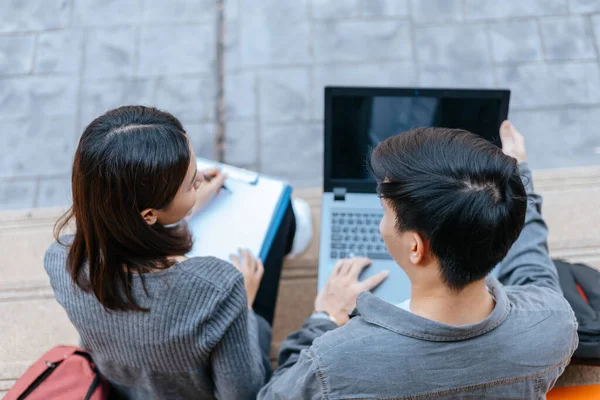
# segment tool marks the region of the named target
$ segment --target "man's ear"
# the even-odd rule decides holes
[[[141,213],[142,218],[149,224],[147,225],[152,225],[156,223],[158,218],[156,211],[157,210],[151,209],[146,209],[141,212]]]
[[[411,263],[417,265],[423,262],[427,254],[428,250],[428,242],[422,236],[422,235],[416,232],[412,232],[411,235],[412,235],[410,247],[410,255],[409,255]]]

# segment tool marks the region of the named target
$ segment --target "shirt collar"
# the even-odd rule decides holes
[[[488,276],[485,281],[491,294],[495,299],[496,304],[491,314],[483,320],[475,324],[459,326],[448,325],[427,319],[397,307],[382,300],[369,292],[362,293],[358,296],[356,312],[366,321],[403,335],[429,341],[454,341],[467,339],[482,335],[494,329],[504,322],[508,316],[510,309],[510,302],[503,287],[494,277]]]

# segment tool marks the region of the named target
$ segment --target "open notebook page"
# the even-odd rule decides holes
[[[191,217],[189,225],[194,238],[194,246],[188,256],[214,256],[229,262],[229,254],[236,253],[239,248],[249,249],[255,256],[259,255],[276,208],[285,187],[283,182],[260,176],[255,173],[204,160],[198,159],[198,171],[216,166],[230,175],[225,184],[230,191],[223,190],[202,210]]]

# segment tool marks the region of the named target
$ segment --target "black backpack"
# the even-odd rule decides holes
[[[573,356],[573,363],[600,365],[600,272],[592,267],[582,264],[574,264],[559,260],[553,260],[558,272],[561,287],[565,297],[573,309],[579,325],[578,329],[579,345]]]

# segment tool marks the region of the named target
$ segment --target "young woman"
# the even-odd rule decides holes
[[[57,236],[74,221],[75,235],[62,237],[47,250],[44,263],[58,302],[63,306],[79,333],[82,347],[90,352],[101,372],[121,396],[132,399],[187,398],[253,399],[270,374],[268,355],[271,322],[282,258],[290,251],[295,228],[295,219],[290,207],[266,264],[276,264],[259,290],[263,269],[262,262],[245,251],[232,258],[233,265],[212,257],[185,258],[192,246],[192,238],[183,219],[192,212],[201,209],[222,187],[225,177],[217,170],[197,171],[195,159],[189,140],[180,122],[173,116],[157,109],[139,106],[126,106],[108,112],[94,120],[84,131],[75,155],[72,176],[73,207],[57,226]],[[267,321],[252,311],[253,304],[262,309]],[[255,305],[257,295],[263,299]]]

